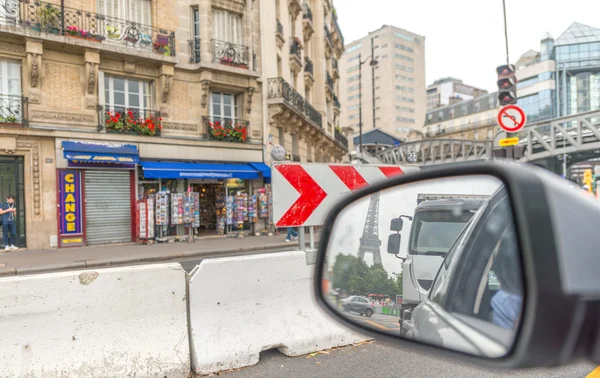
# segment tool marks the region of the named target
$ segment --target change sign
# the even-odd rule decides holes
[[[81,172],[76,170],[61,170],[58,177],[59,181],[60,209],[59,223],[60,227],[60,247],[80,246],[84,244],[83,236],[82,207],[81,178]]]

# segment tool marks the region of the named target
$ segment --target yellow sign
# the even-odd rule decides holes
[[[72,244],[82,244],[83,242],[83,238],[73,238],[69,239],[62,239],[62,243],[63,245]]]
[[[513,137],[511,138],[506,138],[499,140],[499,146],[503,147],[512,146],[518,145],[519,139],[518,137]]]

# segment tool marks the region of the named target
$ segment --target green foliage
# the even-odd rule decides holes
[[[354,256],[340,254],[337,257],[333,267],[333,288],[340,289],[350,295],[356,295],[365,296],[369,294],[382,294],[395,299],[396,294],[401,294],[402,291],[401,274],[395,278],[390,278],[386,270],[380,265],[374,265],[370,267],[363,261]]]

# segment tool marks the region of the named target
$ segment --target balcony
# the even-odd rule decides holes
[[[297,75],[302,69],[302,47],[301,43],[299,39],[294,37],[290,43],[290,67],[293,72]]]
[[[249,121],[238,119],[211,117],[203,117],[204,132],[202,136],[203,139],[239,143],[247,143],[248,141]]]
[[[190,49],[190,63],[200,63],[201,61],[201,41],[199,36],[196,36],[195,38],[188,41]]]
[[[341,112],[341,105],[337,96],[338,95],[333,94],[334,114],[337,116],[339,116]]]
[[[303,59],[305,60],[304,69],[305,86],[310,89],[314,84],[314,68],[313,63],[307,56]]]
[[[338,23],[337,16],[333,16],[333,31],[332,35],[333,41],[333,45],[335,49],[338,56],[341,56],[345,49],[344,40],[342,32],[340,27]]]
[[[328,71],[326,71],[326,78],[327,88],[333,95],[334,81],[332,77]]]
[[[324,25],[324,33],[327,44],[332,50],[334,45],[333,43],[333,40],[332,35],[327,25]]]
[[[28,98],[17,95],[0,95],[0,126],[20,126],[24,127],[28,126],[28,122],[27,118],[28,112]]]
[[[137,135],[144,136],[160,137],[162,129],[162,119],[159,112],[148,109],[128,109],[106,105],[98,107],[99,113],[99,120],[98,131],[115,134]]]
[[[270,78],[268,81],[268,96],[269,124],[282,129],[287,133],[297,133],[299,136],[299,140],[304,140],[321,148],[340,158],[347,153],[347,149],[338,143],[336,141],[332,135],[327,134],[323,127],[323,117],[316,109],[297,92],[282,78]]]
[[[216,40],[212,39],[212,48],[213,62],[234,67],[249,69],[250,57],[249,48],[245,46],[228,42]]]
[[[292,16],[292,18],[296,18],[302,11],[303,7],[302,8],[301,0],[288,0],[288,5],[289,11]]]
[[[313,34],[314,34],[315,30],[313,22],[313,14],[311,9],[308,3],[304,3],[303,6],[303,32],[304,38],[305,40],[309,40]]]
[[[279,20],[280,19],[276,19],[276,34],[277,44],[280,49],[282,48],[285,42],[283,25],[282,24]]]
[[[344,136],[341,131],[340,131],[336,128],[334,132],[334,139],[339,143],[347,150],[348,148],[348,141],[347,137]]]
[[[340,76],[339,75],[338,60],[334,58],[332,60],[332,67],[333,79],[335,80],[339,79]]]
[[[3,7],[4,15],[0,17],[3,25],[11,25],[17,30],[21,29],[30,30],[35,33],[64,36],[70,38],[82,40],[96,44],[100,48],[104,47],[117,46],[142,50],[170,57],[175,57],[175,33],[171,31],[86,11],[38,1],[14,0],[7,0]]]

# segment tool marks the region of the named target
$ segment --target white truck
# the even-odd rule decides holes
[[[474,214],[489,196],[485,195],[463,194],[417,194],[417,205],[413,215],[401,215],[390,222],[390,230],[396,233],[389,236],[387,252],[395,255],[403,261],[402,294],[402,301],[399,324],[402,325],[402,320],[405,316],[409,316],[412,311],[427,295],[443,260],[461,231]],[[405,256],[400,256],[401,232],[403,228],[403,218],[411,222],[407,251]]]

